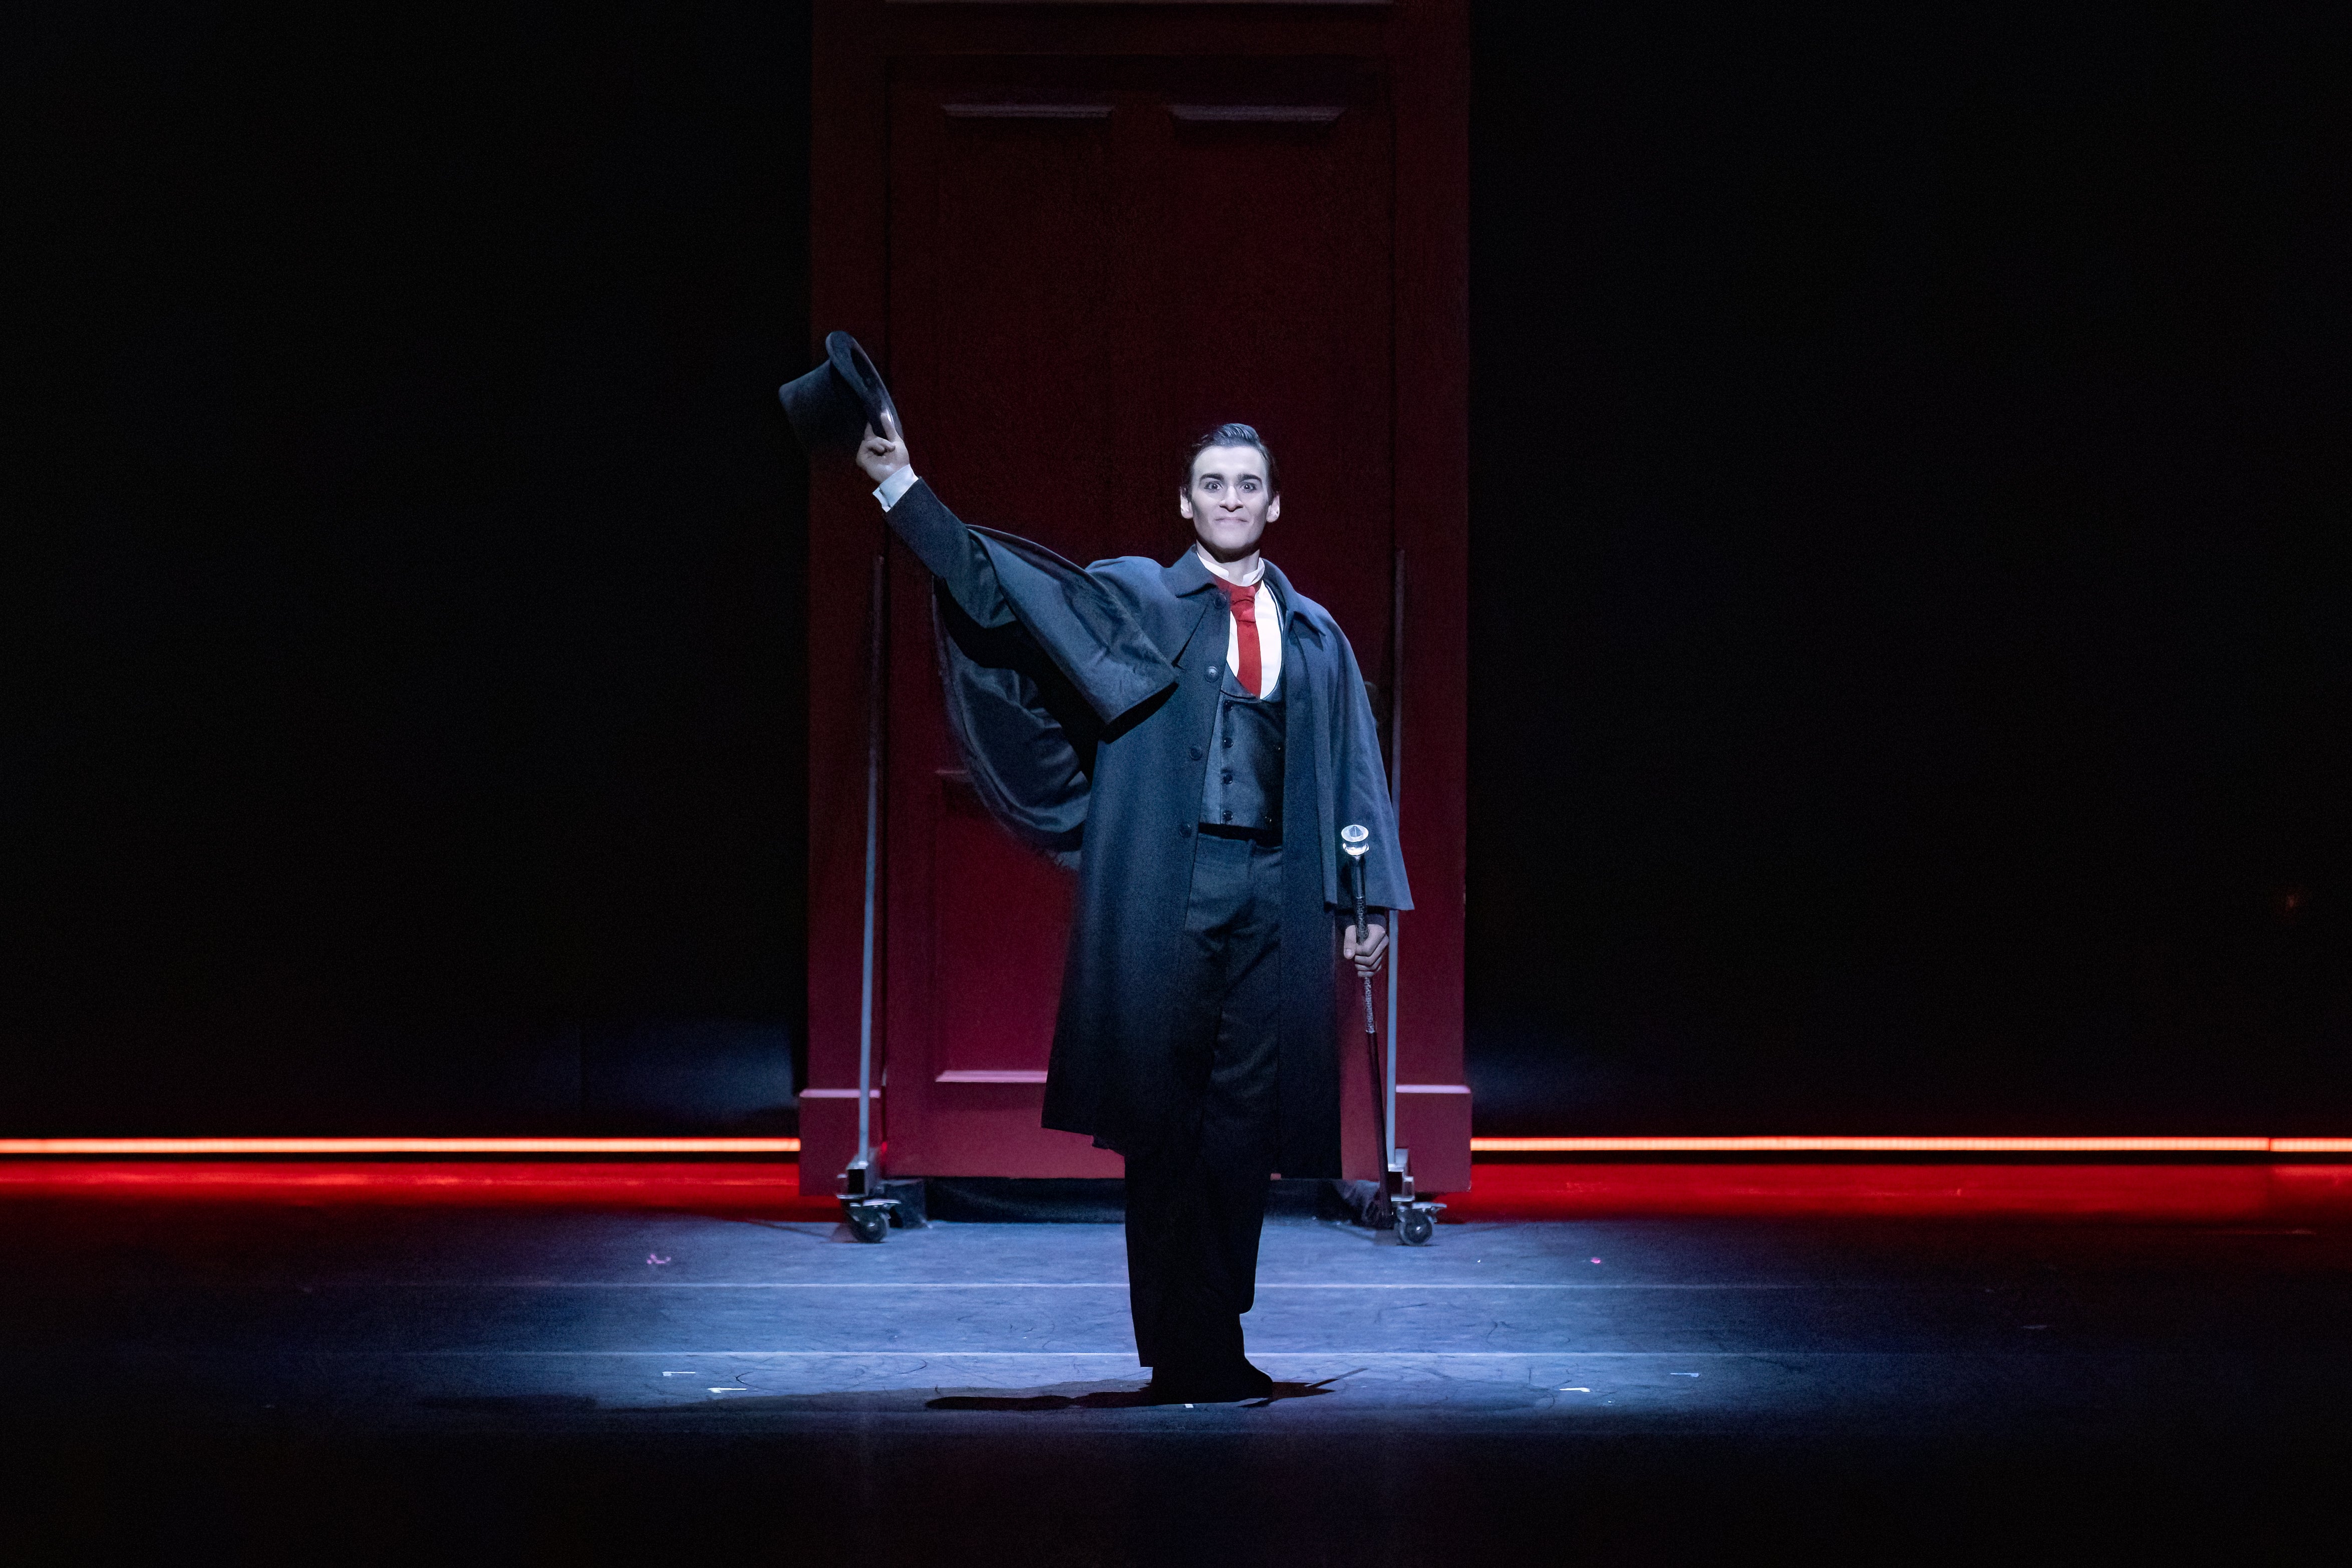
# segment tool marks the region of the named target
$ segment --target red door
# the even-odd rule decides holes
[[[1400,236],[1400,222],[1423,207],[1401,189],[1397,77],[1396,16],[1289,28],[1295,43],[1354,42],[1354,49],[1150,51],[1151,42],[1282,43],[1270,16],[1186,22],[1168,12],[1055,28],[1070,52],[1016,55],[986,47],[1024,15],[941,16],[844,3],[819,27],[820,116],[828,68],[878,87],[846,120],[868,131],[872,191],[838,165],[856,162],[820,128],[815,325],[849,325],[884,361],[919,471],[966,520],[1018,532],[1079,561],[1135,552],[1169,559],[1190,538],[1174,505],[1184,446],[1202,430],[1230,418],[1255,423],[1280,456],[1284,507],[1266,551],[1345,626],[1370,679],[1391,682],[1393,561],[1403,548],[1413,589],[1405,800],[1428,778],[1427,831],[1405,810],[1407,856],[1427,915],[1412,923],[1402,1009],[1407,1143],[1437,1109],[1415,1170],[1433,1191],[1467,1185],[1467,1098],[1459,1089],[1460,657],[1461,456],[1441,501],[1455,528],[1399,528],[1400,504],[1426,485],[1401,484],[1397,456],[1459,422],[1462,374],[1406,388],[1416,260],[1429,235]],[[942,718],[925,572],[891,546],[881,1022],[888,1169],[893,1175],[1116,1176],[1118,1159],[1037,1125],[1070,904],[1066,874],[1014,843],[988,819],[959,770]],[[857,862],[855,715],[838,711],[863,679],[838,656],[864,603],[813,603],[812,1090],[803,1105],[803,1186],[816,1190],[840,1167],[855,1108]],[[823,476],[813,517],[813,582],[864,580],[855,563],[880,537],[875,505],[838,476]],[[879,244],[842,219],[879,219]],[[824,197],[836,182],[849,212],[829,214]],[[1438,304],[1459,336],[1459,298]]]

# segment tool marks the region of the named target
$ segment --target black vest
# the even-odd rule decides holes
[[[1200,819],[1203,824],[1269,833],[1279,840],[1282,817],[1285,723],[1284,692],[1288,668],[1272,697],[1259,700],[1245,694],[1228,669],[1221,685],[1219,705],[1205,771]]]

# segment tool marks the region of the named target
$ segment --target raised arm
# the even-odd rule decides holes
[[[947,589],[958,608],[982,630],[1018,625],[1025,637],[1061,672],[1099,721],[1109,724],[1171,686],[1176,672],[1140,622],[1136,607],[1115,584],[1024,539],[963,525],[912,472],[903,436],[894,423],[884,435],[868,428],[856,455],[859,467],[877,482],[876,497],[885,507],[891,527]]]
[[[946,586],[959,606],[981,626],[1000,626],[1013,618],[987,551],[981,542],[914,474],[902,433],[886,411],[886,433],[878,434],[869,424],[855,456],[858,466],[876,485],[876,495],[893,529]]]

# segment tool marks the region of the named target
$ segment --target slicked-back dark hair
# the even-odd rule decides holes
[[[1183,490],[1189,494],[1194,465],[1201,453],[1212,447],[1223,446],[1250,446],[1259,451],[1265,461],[1269,495],[1279,495],[1278,473],[1276,459],[1269,447],[1252,425],[1237,423],[1225,423],[1202,434],[1192,443],[1184,461]]]

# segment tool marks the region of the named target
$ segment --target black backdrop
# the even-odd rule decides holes
[[[1868,23],[1753,9],[1738,20],[1621,7],[1552,50],[1519,47],[1496,7],[1480,10],[1476,172],[1477,564],[1472,972],[1483,1124],[1496,1130],[2269,1132],[2352,1124],[2346,806],[2352,799],[2347,513],[2342,39],[2315,27],[1959,5]]]
[[[800,476],[772,391],[805,349],[806,20],[784,5],[353,6],[51,5],[10,68],[37,124],[21,165],[45,296],[33,324],[46,376],[24,405],[39,486],[12,544],[32,565],[9,573],[33,721],[7,782],[33,891],[13,905],[8,1019],[25,1072],[0,1117],[26,1130],[425,1131],[756,1124],[787,1116],[800,943]]]
[[[1595,16],[1538,39],[1488,6],[1476,21],[1471,1068],[1486,1131],[2341,1131],[2352,1116],[2347,949],[2346,305],[2336,40],[2252,22],[2102,31],[1975,10],[1860,27],[1703,11]],[[732,1129],[786,1124],[799,1003],[801,474],[772,401],[805,350],[806,23],[791,6],[711,1],[569,11],[488,4],[438,22],[404,9],[50,4],[3,49],[16,272],[5,607],[12,729],[0,789],[10,836],[0,1123],[8,1133]]]

